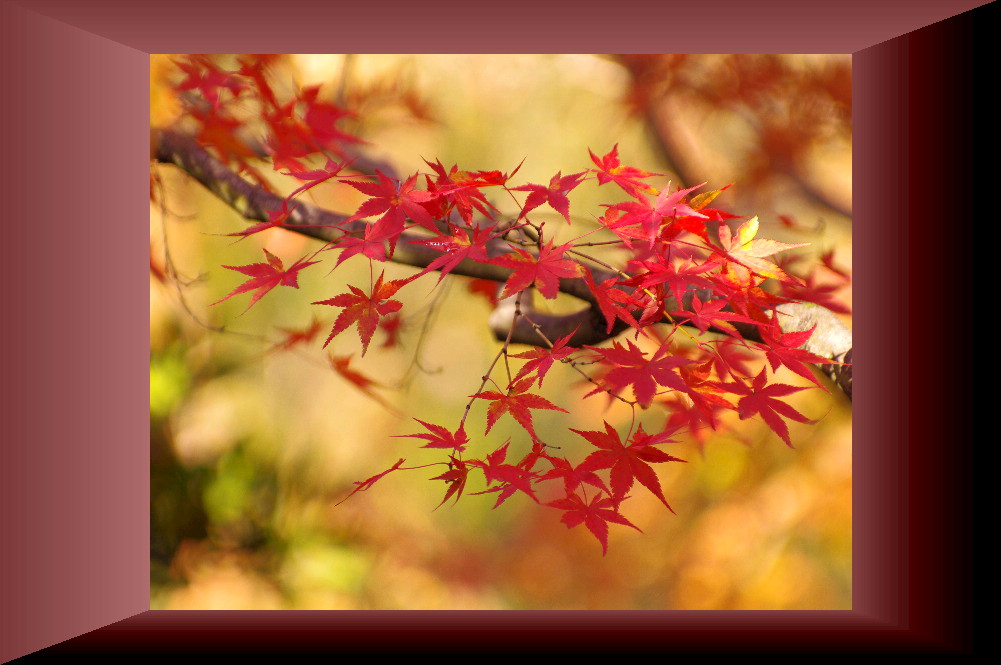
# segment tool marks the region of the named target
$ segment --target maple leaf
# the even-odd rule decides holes
[[[800,391],[806,388],[780,384],[766,385],[766,371],[764,367],[749,386],[740,381],[723,384],[729,391],[742,396],[737,404],[739,416],[743,420],[760,413],[767,425],[783,439],[787,446],[793,448],[789,435],[788,428],[781,416],[803,423],[812,423],[812,421],[789,405],[777,399]]]
[[[474,278],[467,281],[467,289],[470,293],[487,300],[493,308],[498,303],[498,292],[499,288],[497,283],[491,280]]]
[[[483,472],[488,485],[498,482],[502,484],[473,494],[478,495],[490,493],[498,493],[498,497],[493,507],[495,509],[516,492],[520,490],[539,503],[531,483],[537,475],[522,467],[505,463],[506,454],[510,441],[488,455],[485,462],[477,460],[469,460],[468,465],[480,468]]]
[[[385,334],[385,338],[381,346],[383,348],[394,348],[400,345],[400,333],[407,328],[403,318],[398,314],[391,314],[380,319],[378,326]]]
[[[691,360],[675,355],[668,355],[669,345],[663,344],[650,359],[646,359],[646,354],[630,341],[626,340],[627,348],[614,341],[612,348],[586,347],[597,352],[604,363],[613,367],[603,378],[603,382],[611,391],[616,392],[630,385],[637,401],[642,407],[647,407],[651,404],[658,385],[685,392],[689,389],[675,370],[684,365],[691,364]],[[602,391],[597,388],[588,395]]]
[[[849,283],[852,281],[851,274],[848,270],[834,265],[833,261],[834,255],[834,250],[831,249],[821,255],[821,262],[826,268],[842,279],[845,283]]]
[[[614,183],[631,195],[638,196],[639,191],[651,194],[657,194],[656,189],[646,183],[638,182],[644,178],[661,175],[644,171],[633,167],[621,165],[618,155],[618,146],[616,143],[609,153],[599,158],[589,149],[589,153],[592,160],[598,168],[593,170],[596,175],[599,184]]]
[[[312,341],[319,332],[322,326],[321,321],[314,317],[309,325],[303,329],[295,329],[279,328],[285,335],[282,340],[271,347],[270,352],[288,350],[295,346]]]
[[[777,306],[788,301],[787,299],[777,296],[762,289],[759,284],[765,277],[757,277],[749,281],[737,281],[732,274],[718,274],[712,276],[716,291],[725,293],[732,310],[743,314],[756,321],[767,324],[770,319],[768,312],[774,311]]]
[[[503,299],[534,285],[545,298],[554,299],[558,296],[559,278],[578,278],[584,273],[579,263],[561,257],[572,245],[568,243],[554,248],[552,239],[539,250],[539,256],[535,257],[521,248],[513,247],[514,252],[493,259],[491,263],[513,270],[500,297]]]
[[[665,428],[676,429],[684,427],[689,435],[693,438],[701,450],[703,450],[709,435],[709,431],[716,431],[720,425],[717,415],[723,408],[711,405],[708,411],[698,404],[689,404],[679,393],[667,397],[661,403],[668,409],[670,414],[665,424]]]
[[[414,190],[417,178],[415,174],[402,183],[376,170],[379,183],[342,180],[342,182],[370,196],[345,223],[380,214],[382,215],[376,224],[379,233],[386,233],[397,236],[403,229],[405,221],[409,218],[432,231],[437,231],[433,218],[421,204],[436,198],[438,194],[425,191]]]
[[[340,118],[355,115],[328,102],[318,101],[319,86],[311,86],[301,90],[297,96],[280,106],[272,93],[268,99],[270,108],[264,110],[263,119],[270,130],[266,145],[271,155],[274,168],[279,171],[283,169],[294,173],[307,172],[300,160],[327,149],[343,156],[345,143],[365,143],[360,139],[333,126]]]
[[[360,254],[375,261],[383,262],[387,260],[386,242],[392,240],[391,236],[385,234],[379,235],[375,227],[370,225],[365,227],[362,237],[357,237],[353,235],[345,235],[325,249],[335,249],[340,251],[335,267],[353,256]]]
[[[439,159],[432,163],[424,160],[438,176],[433,185],[429,183],[428,191],[437,192],[441,198],[451,203],[467,225],[471,225],[473,209],[490,219],[494,219],[490,211],[497,211],[487,200],[484,194],[478,189],[479,187],[503,184],[502,175],[498,172],[477,172],[459,171],[457,165],[453,165],[447,173]]]
[[[331,354],[328,359],[333,370],[341,377],[353,385],[364,394],[387,409],[395,413],[398,413],[396,409],[389,404],[381,397],[371,390],[374,387],[385,387],[370,378],[351,368],[350,362],[354,355],[340,356],[336,356]]]
[[[673,442],[668,431],[655,435],[646,434],[641,425],[630,441],[629,445],[624,445],[617,431],[605,421],[605,432],[570,429],[584,438],[590,443],[600,449],[590,454],[579,467],[581,472],[610,469],[610,480],[613,499],[622,500],[635,481],[638,481],[653,493],[668,509],[673,511],[664,496],[657,474],[649,464],[673,461],[685,462],[654,447],[659,444]]]
[[[339,153],[342,151],[341,143],[366,143],[362,139],[337,128],[334,125],[343,118],[356,116],[354,112],[344,109],[332,103],[318,100],[320,86],[311,86],[303,89],[299,100],[300,104],[305,104],[305,110],[303,114],[303,124],[307,135],[321,146]]]
[[[530,409],[546,409],[569,413],[564,409],[560,408],[541,396],[525,392],[531,387],[533,381],[531,377],[514,383],[509,387],[507,395],[492,391],[477,393],[471,397],[488,400],[492,403],[488,406],[486,434],[503,414],[508,413],[529,433],[534,441],[539,440],[533,428],[532,416]]]
[[[209,102],[213,109],[217,111],[220,105],[219,98],[219,89],[228,89],[235,98],[250,87],[240,79],[235,72],[227,71],[219,68],[207,58],[192,57],[191,61],[179,60],[172,61],[186,74],[186,78],[176,85],[176,89],[181,91],[190,90],[196,90]]]
[[[693,296],[692,303],[692,311],[678,310],[670,312],[670,316],[682,319],[682,323],[687,321],[703,333],[707,332],[709,328],[713,327],[734,336],[739,337],[739,333],[730,321],[752,324],[758,323],[745,316],[732,312],[722,311],[728,304],[728,300],[720,298],[703,303],[697,296]]]
[[[789,276],[776,265],[762,258],[786,250],[806,246],[810,243],[789,244],[767,239],[755,239],[759,226],[758,217],[753,217],[738,228],[736,237],[734,237],[728,225],[720,223],[718,233],[722,256],[725,261],[736,263],[756,274],[785,282],[800,283],[799,279]],[[736,272],[737,281],[746,282],[747,276]]]
[[[816,324],[808,330],[798,331],[782,332],[777,320],[773,318],[771,327],[761,326],[762,337],[764,344],[757,345],[763,350],[773,370],[777,370],[779,366],[783,365],[798,375],[808,379],[826,392],[829,392],[805,363],[820,364],[840,364],[836,361],[823,357],[800,348],[809,340],[816,328]]]
[[[471,239],[466,231],[461,229],[453,235],[439,234],[436,238],[409,241],[413,243],[423,245],[443,253],[435,259],[422,271],[413,277],[415,279],[429,272],[439,271],[438,283],[460,263],[467,258],[471,260],[486,263],[490,262],[486,246],[489,241],[504,232],[493,232],[489,229],[482,229],[476,224],[472,229]]]
[[[353,482],[357,487],[346,497],[334,505],[339,505],[358,492],[368,490],[379,480],[391,472],[400,469],[401,465],[405,462],[405,458],[400,458],[392,467],[363,481],[359,481]]]
[[[296,116],[297,99],[293,99],[283,105],[276,105],[263,113],[263,119],[270,130],[266,140],[266,150],[270,153],[272,164],[275,170],[302,171],[306,170],[300,160],[316,152],[320,147],[312,138]]]
[[[756,359],[754,355],[743,353],[740,349],[748,349],[747,345],[733,338],[727,338],[717,343],[711,358],[717,377],[724,378],[729,375],[744,377],[748,377],[751,373],[747,363]]]
[[[545,457],[554,467],[540,476],[539,480],[562,479],[564,483],[564,488],[567,495],[572,494],[582,483],[586,483],[601,490],[607,494],[612,494],[604,482],[597,474],[580,466],[575,467],[565,458],[559,458],[547,456]]]
[[[627,202],[607,207],[611,210],[626,213],[607,224],[607,228],[614,231],[619,228],[639,225],[650,245],[657,239],[661,225],[667,217],[686,216],[707,219],[708,217],[684,203],[684,197],[694,190],[702,187],[705,183],[686,189],[669,192],[670,184],[662,191],[652,203],[636,194],[640,202]]]
[[[281,173],[285,175],[294,177],[300,180],[306,181],[306,184],[298,188],[287,197],[286,201],[294,196],[323,182],[329,180],[338,176],[353,160],[342,162],[335,162],[328,157],[324,167],[320,169],[304,170],[293,170]]]
[[[537,348],[518,354],[511,354],[510,357],[524,359],[530,361],[525,363],[514,379],[516,381],[535,372],[538,380],[538,386],[541,387],[544,378],[555,362],[561,361],[574,353],[577,349],[566,345],[569,339],[576,333],[576,330],[554,342],[552,349]]]
[[[536,184],[531,184],[510,188],[513,191],[530,191],[518,220],[523,218],[532,210],[546,203],[563,216],[570,225],[569,210],[569,201],[566,194],[580,184],[587,171],[566,176],[562,176],[560,172],[553,176],[548,187]]]
[[[266,72],[272,56],[255,55],[239,59],[240,67],[239,74],[252,80],[257,88],[258,94],[267,107],[272,108],[276,108],[278,104],[277,100],[266,78]]]
[[[588,504],[576,494],[570,494],[565,498],[544,504],[565,511],[561,520],[569,529],[583,523],[603,547],[603,555],[607,554],[608,523],[611,522],[630,527],[638,531],[643,532],[619,513],[612,500],[598,492]]]
[[[218,304],[238,294],[250,291],[255,291],[248,306],[244,312],[248,310],[273,288],[280,285],[298,289],[298,273],[304,268],[319,262],[316,261],[304,261],[305,257],[301,258],[287,270],[283,270],[283,262],[265,249],[264,253],[267,259],[267,263],[258,263],[241,266],[222,266],[225,268],[236,271],[252,278],[236,288],[228,295],[213,304]]]
[[[349,285],[350,293],[344,293],[327,300],[314,302],[312,304],[336,306],[344,308],[336,320],[330,334],[323,345],[324,349],[335,336],[356,322],[363,347],[363,357],[366,351],[380,319],[401,309],[403,303],[390,299],[408,280],[394,280],[383,284],[384,271],[374,285],[371,295],[365,294],[360,288]]]
[[[819,305],[834,312],[850,315],[852,310],[836,298],[835,293],[847,285],[847,281],[838,284],[816,285],[816,271],[814,271],[799,284],[782,282],[780,292],[782,296],[792,300],[799,300]]]
[[[721,407],[736,411],[736,407],[722,396],[726,391],[715,382],[710,380],[711,369],[714,365],[714,358],[709,358],[703,362],[686,366],[679,369],[682,378],[688,388],[687,394],[693,405],[712,417]]]
[[[614,326],[616,319],[621,319],[633,327],[639,329],[640,325],[635,319],[628,308],[635,309],[641,309],[642,305],[628,293],[615,287],[619,284],[617,276],[604,280],[599,286],[595,282],[590,269],[585,267],[584,280],[594,296],[600,309],[606,320],[606,334],[610,334]]]
[[[419,423],[428,429],[430,433],[420,433],[408,435],[394,435],[400,438],[419,438],[428,441],[422,448],[433,448],[454,450],[462,453],[469,442],[468,437],[464,430],[464,425],[460,425],[454,434],[446,427],[433,424],[414,418]]]
[[[461,496],[467,480],[469,468],[462,460],[450,455],[449,471],[436,477],[431,478],[431,480],[443,480],[448,484],[448,488],[443,499],[436,509],[441,507],[448,499],[454,495],[456,503]]]
[[[246,160],[256,156],[246,142],[239,139],[235,133],[244,125],[240,120],[214,113],[204,114],[197,109],[193,109],[190,114],[199,120],[201,125],[197,135],[200,144],[216,148],[222,161],[236,163],[243,169],[255,176],[259,183],[267,189],[265,182],[248,164]]]
[[[686,261],[684,266],[680,266],[669,260],[659,260],[655,261],[645,261],[638,263],[649,271],[632,279],[629,281],[644,289],[664,283],[668,283],[676,303],[682,303],[684,295],[690,286],[695,286],[701,288],[710,288],[713,284],[701,275],[715,267],[707,263],[699,264]]]
[[[259,223],[235,233],[225,234],[227,236],[238,236],[242,239],[251,235],[273,228],[283,228],[285,222],[293,211],[287,207],[287,200],[283,200],[281,209],[267,211],[268,221]]]

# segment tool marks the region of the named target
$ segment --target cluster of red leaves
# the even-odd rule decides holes
[[[332,161],[329,151],[348,161],[359,140],[333,127],[350,113],[320,99],[318,89],[308,89],[282,104],[263,75],[268,62],[245,59],[237,71],[221,71],[207,59],[191,59],[181,89],[200,91],[206,103],[198,108],[205,129],[224,120],[225,99],[254,97],[259,104],[272,165],[304,181],[261,228],[280,227],[290,214],[292,196],[320,184],[348,187],[368,197],[346,218],[344,235],[322,248],[338,254],[337,263],[362,254],[370,264],[391,260],[405,232],[411,241],[440,253],[425,269],[405,279],[385,281],[384,272],[366,286],[347,285],[347,291],[312,304],[339,308],[323,347],[355,325],[364,357],[377,329],[397,330],[405,302],[396,298],[401,289],[429,273],[438,272],[438,282],[464,262],[506,270],[501,298],[523,299],[530,290],[554,300],[566,279],[585,283],[592,304],[600,310],[608,334],[630,331],[607,345],[574,347],[571,334],[551,342],[540,334],[537,347],[515,354],[505,342],[498,355],[508,363],[522,361],[520,369],[500,385],[487,373],[461,418],[449,426],[414,419],[427,431],[402,436],[424,440],[423,448],[445,451],[447,471],[431,479],[446,482],[445,501],[462,496],[472,470],[483,475],[486,493],[497,493],[495,508],[519,492],[535,502],[561,511],[567,528],[584,524],[607,551],[609,522],[636,528],[619,510],[637,482],[670,509],[653,464],[684,461],[659,449],[681,431],[699,439],[722,426],[727,411],[742,419],[758,416],[791,448],[787,421],[810,421],[782,399],[805,388],[774,382],[773,372],[781,366],[821,386],[806,365],[831,362],[800,349],[813,331],[783,332],[776,308],[792,292],[800,298],[810,294],[810,283],[772,262],[777,253],[804,246],[758,238],[758,218],[742,221],[734,233],[728,222],[736,217],[709,205],[723,189],[696,194],[702,185],[678,190],[665,183],[660,191],[646,181],[658,175],[621,163],[616,146],[602,156],[589,152],[596,168],[566,176],[556,173],[549,182],[507,186],[514,173],[467,171],[427,161],[430,171],[399,179],[377,170],[369,179],[340,174],[345,164]],[[568,412],[539,393],[555,362],[572,365],[594,385],[590,395],[605,394],[640,408],[663,410],[662,425],[648,434],[640,424],[624,438],[607,421],[597,430],[570,430],[592,448],[578,464],[554,453],[556,443],[542,440],[532,411]],[[572,222],[570,192],[587,181],[620,189],[630,200],[606,206],[596,229],[629,255],[614,272],[591,251],[601,243],[570,241],[557,244],[552,228]],[[276,285],[296,287],[299,271],[318,263],[317,253],[285,269],[278,258],[266,252],[268,262],[230,268],[252,277],[226,297],[253,290],[249,309]],[[527,434],[522,459],[508,461],[510,440],[480,458],[470,454],[506,414]],[[330,356],[333,368],[369,395],[375,383],[346,365],[351,356]],[[520,201],[518,213],[504,217],[486,197],[492,189]],[[280,349],[311,340],[318,330],[315,322],[307,331],[289,332]],[[240,150],[210,140],[201,137],[250,173]],[[475,404],[486,406],[483,433],[466,425]],[[366,490],[391,471],[404,469],[402,459],[389,469],[358,484],[354,492]],[[779,295],[762,288],[766,278],[781,286]],[[309,157],[325,159],[323,168],[306,168]],[[347,230],[363,221],[363,233]],[[755,371],[755,357],[768,361]],[[750,330],[760,342],[744,340]]]

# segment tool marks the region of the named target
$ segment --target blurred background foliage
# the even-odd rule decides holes
[[[567,530],[558,513],[517,495],[495,511],[493,495],[475,496],[475,477],[461,500],[435,509],[443,495],[442,466],[394,473],[337,506],[358,482],[406,457],[407,467],[440,462],[445,457],[399,435],[421,431],[411,417],[437,423],[455,423],[499,346],[485,325],[492,307],[462,279],[420,281],[400,292],[406,316],[397,346],[378,348],[388,338],[380,331],[364,360],[352,330],[331,342],[332,354],[351,357],[351,367],[379,383],[367,394],[332,370],[320,348],[333,316],[309,305],[369,280],[368,263],[356,257],[336,269],[304,271],[299,290],[277,289],[245,313],[247,294],[211,306],[245,279],[221,266],[260,262],[263,247],[290,263],[316,246],[314,241],[276,229],[237,242],[219,235],[242,230],[247,223],[195,183],[172,167],[154,166],[157,202],[151,205],[150,358],[152,608],[161,609],[841,609],[851,608],[851,408],[841,397],[812,389],[789,400],[816,425],[789,424],[796,450],[790,450],[758,419],[739,421],[735,433],[680,440],[664,448],[689,462],[657,469],[675,515],[647,492],[637,491],[622,510],[644,533],[612,525],[608,556],[584,527]],[[809,243],[804,265],[831,249],[843,269],[851,270],[850,56],[296,55],[275,60],[275,79],[321,86],[321,94],[360,113],[349,129],[371,142],[366,153],[392,163],[401,175],[428,168],[421,158],[470,169],[511,171],[525,159],[513,184],[537,183],[592,167],[587,148],[602,156],[617,143],[622,162],[666,175],[652,184],[736,184],[716,201],[721,209],[762,218],[762,237]],[[541,393],[571,413],[536,412],[538,434],[579,462],[586,443],[565,428],[600,429],[602,418],[625,430],[632,414],[587,393],[575,373],[558,364]],[[170,84],[179,76],[168,55],[151,57],[151,125],[161,127],[186,122]],[[478,456],[512,437],[512,457],[528,451],[521,431],[504,417],[482,442],[484,408],[477,404],[468,427]],[[590,182],[571,193],[573,214],[600,216],[610,190]],[[362,199],[348,187],[313,189],[312,202],[351,213]],[[316,315],[323,323],[318,341],[285,351],[274,350],[286,330],[306,328]],[[665,412],[654,407],[640,416],[649,431],[663,426]],[[413,274],[412,268],[385,263],[387,279]],[[514,204],[499,198],[492,203],[509,212]],[[840,290],[838,301],[850,305],[850,290]],[[786,371],[783,382],[806,385]],[[275,176],[283,192],[296,186]]]

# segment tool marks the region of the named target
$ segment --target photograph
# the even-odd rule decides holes
[[[848,54],[292,54],[150,54],[149,296],[150,466],[150,608],[156,610],[850,610],[852,606],[852,56]]]

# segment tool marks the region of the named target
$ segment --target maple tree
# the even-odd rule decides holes
[[[829,385],[851,399],[851,333],[830,310],[830,294],[784,260],[785,252],[806,246],[760,238],[758,217],[744,218],[710,205],[730,186],[678,185],[663,175],[623,163],[617,146],[583,146],[595,168],[566,175],[557,171],[547,182],[514,184],[518,171],[468,171],[423,159],[429,170],[403,174],[367,155],[365,141],[342,126],[355,112],[323,97],[317,87],[296,88],[276,79],[269,56],[241,56],[234,60],[191,55],[175,58],[179,74],[171,84],[186,114],[183,120],[152,129],[154,160],[179,167],[252,224],[230,235],[240,240],[277,228],[319,240],[314,249],[285,269],[283,259],[265,250],[266,262],[223,267],[250,277],[219,302],[249,295],[248,310],[282,286],[296,288],[302,271],[335,268],[347,260],[369,264],[369,283],[344,284],[327,299],[312,301],[314,321],[304,330],[282,328],[271,352],[314,346],[323,354],[334,339],[355,327],[364,358],[380,329],[392,345],[408,314],[400,294],[423,282],[434,288],[449,274],[492,283],[488,295],[496,307],[489,323],[499,344],[491,364],[473,374],[466,408],[446,424],[412,417],[420,428],[404,436],[445,454],[431,480],[445,482],[443,503],[461,498],[472,476],[497,496],[495,508],[519,493],[538,505],[558,509],[567,528],[584,525],[607,552],[609,523],[635,528],[621,509],[638,484],[672,509],[653,465],[685,461],[658,448],[681,436],[730,427],[727,412],[741,420],[759,416],[788,447],[793,445],[786,421],[812,422],[783,399],[806,388],[780,382],[774,373],[782,366],[824,391]],[[576,462],[563,455],[560,441],[545,440],[537,431],[532,411],[570,412],[539,393],[556,363],[569,365],[591,387],[586,399],[617,401],[633,409],[633,422],[624,434],[603,419],[591,429],[565,428],[591,448]],[[346,356],[327,353],[328,366],[367,395],[389,406],[373,389],[380,386]],[[477,458],[469,450],[507,416],[523,430],[523,441],[506,440]],[[340,212],[305,201],[319,190],[349,190],[363,199],[353,212]],[[576,210],[569,194],[586,185],[614,191],[598,215]],[[399,462],[359,483],[348,496],[367,490],[391,472],[423,468]],[[656,407],[664,413],[659,430],[647,432],[634,414]],[[535,300],[575,299],[579,308],[568,313],[548,313]],[[410,265],[418,270],[406,278],[386,280],[385,263]],[[326,307],[336,310],[326,339],[319,338]],[[848,276],[827,255],[823,265],[847,283]],[[500,212],[499,196],[517,202],[514,215]],[[474,407],[486,405],[480,425],[470,423]],[[757,356],[768,363],[755,373],[747,363]],[[635,69],[647,61],[624,58]],[[169,280],[169,265],[156,273]]]

